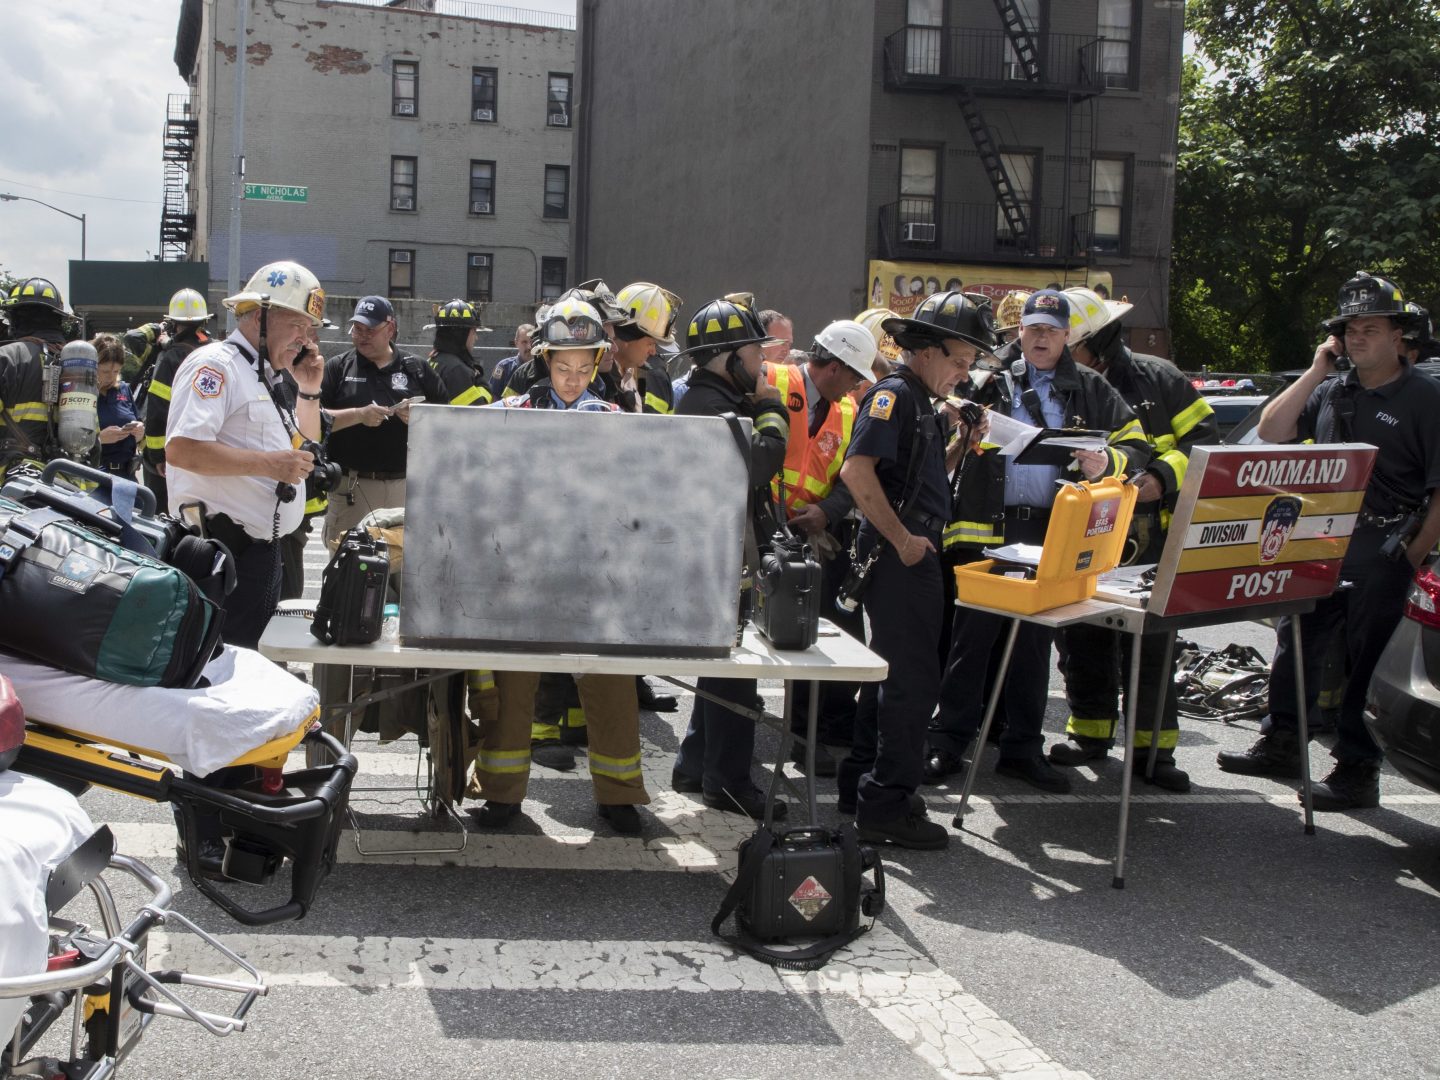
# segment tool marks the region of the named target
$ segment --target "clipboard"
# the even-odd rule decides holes
[[[1073,462],[1072,452],[1077,449],[1103,449],[1108,446],[1108,433],[1102,430],[1071,428],[1043,428],[1038,430],[1023,449],[1013,456],[1014,463],[1021,465],[1039,465],[1064,468]]]

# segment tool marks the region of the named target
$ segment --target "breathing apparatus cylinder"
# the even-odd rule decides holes
[[[58,440],[66,456],[77,461],[87,459],[95,445],[99,427],[97,410],[98,388],[97,353],[93,346],[83,341],[73,341],[63,347],[60,358],[60,378],[56,412]]]

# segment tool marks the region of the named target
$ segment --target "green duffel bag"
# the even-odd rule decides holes
[[[112,542],[53,507],[30,508],[0,496],[0,648],[70,672],[112,682],[142,686],[195,687],[204,668],[220,646],[222,612],[182,571]]]

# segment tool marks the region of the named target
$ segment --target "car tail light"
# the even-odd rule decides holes
[[[1409,591],[1404,611],[1404,616],[1430,628],[1440,629],[1440,577],[1428,566],[1420,569],[1416,574]]]

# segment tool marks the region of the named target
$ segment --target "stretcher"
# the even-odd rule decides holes
[[[26,735],[14,768],[45,779],[76,794],[91,785],[174,806],[188,875],[198,890],[239,922],[258,926],[303,917],[335,862],[340,827],[357,762],[338,742],[317,727],[318,701],[313,689],[252,651],[226,647],[206,668],[201,685],[193,689],[124,686],[73,675],[17,658],[0,655],[0,673],[8,676],[27,713]],[[241,904],[205,875],[200,860],[200,824],[217,824],[225,846],[223,877],[256,886],[269,883],[285,861],[291,863],[289,901],[255,911]],[[310,766],[286,772],[288,755],[303,745]]]
[[[248,1010],[267,989],[255,968],[170,907],[170,887],[142,862],[117,853],[109,827],[95,828],[72,794],[36,777],[12,770],[0,771],[0,1047],[0,1077],[61,1076],[76,1080],[101,1080],[115,1075],[157,1015],[186,1019],[221,1037],[245,1029]],[[172,970],[149,971],[145,965],[150,930],[159,925],[191,931],[244,974],[239,978],[219,978]],[[123,919],[106,876],[134,878],[146,893],[133,914]],[[87,889],[103,924],[96,929],[58,914]],[[68,1052],[63,1057],[54,1053],[55,1040],[41,1040],[70,1012]],[[229,1007],[219,1011],[197,1005],[198,996],[224,996]]]

